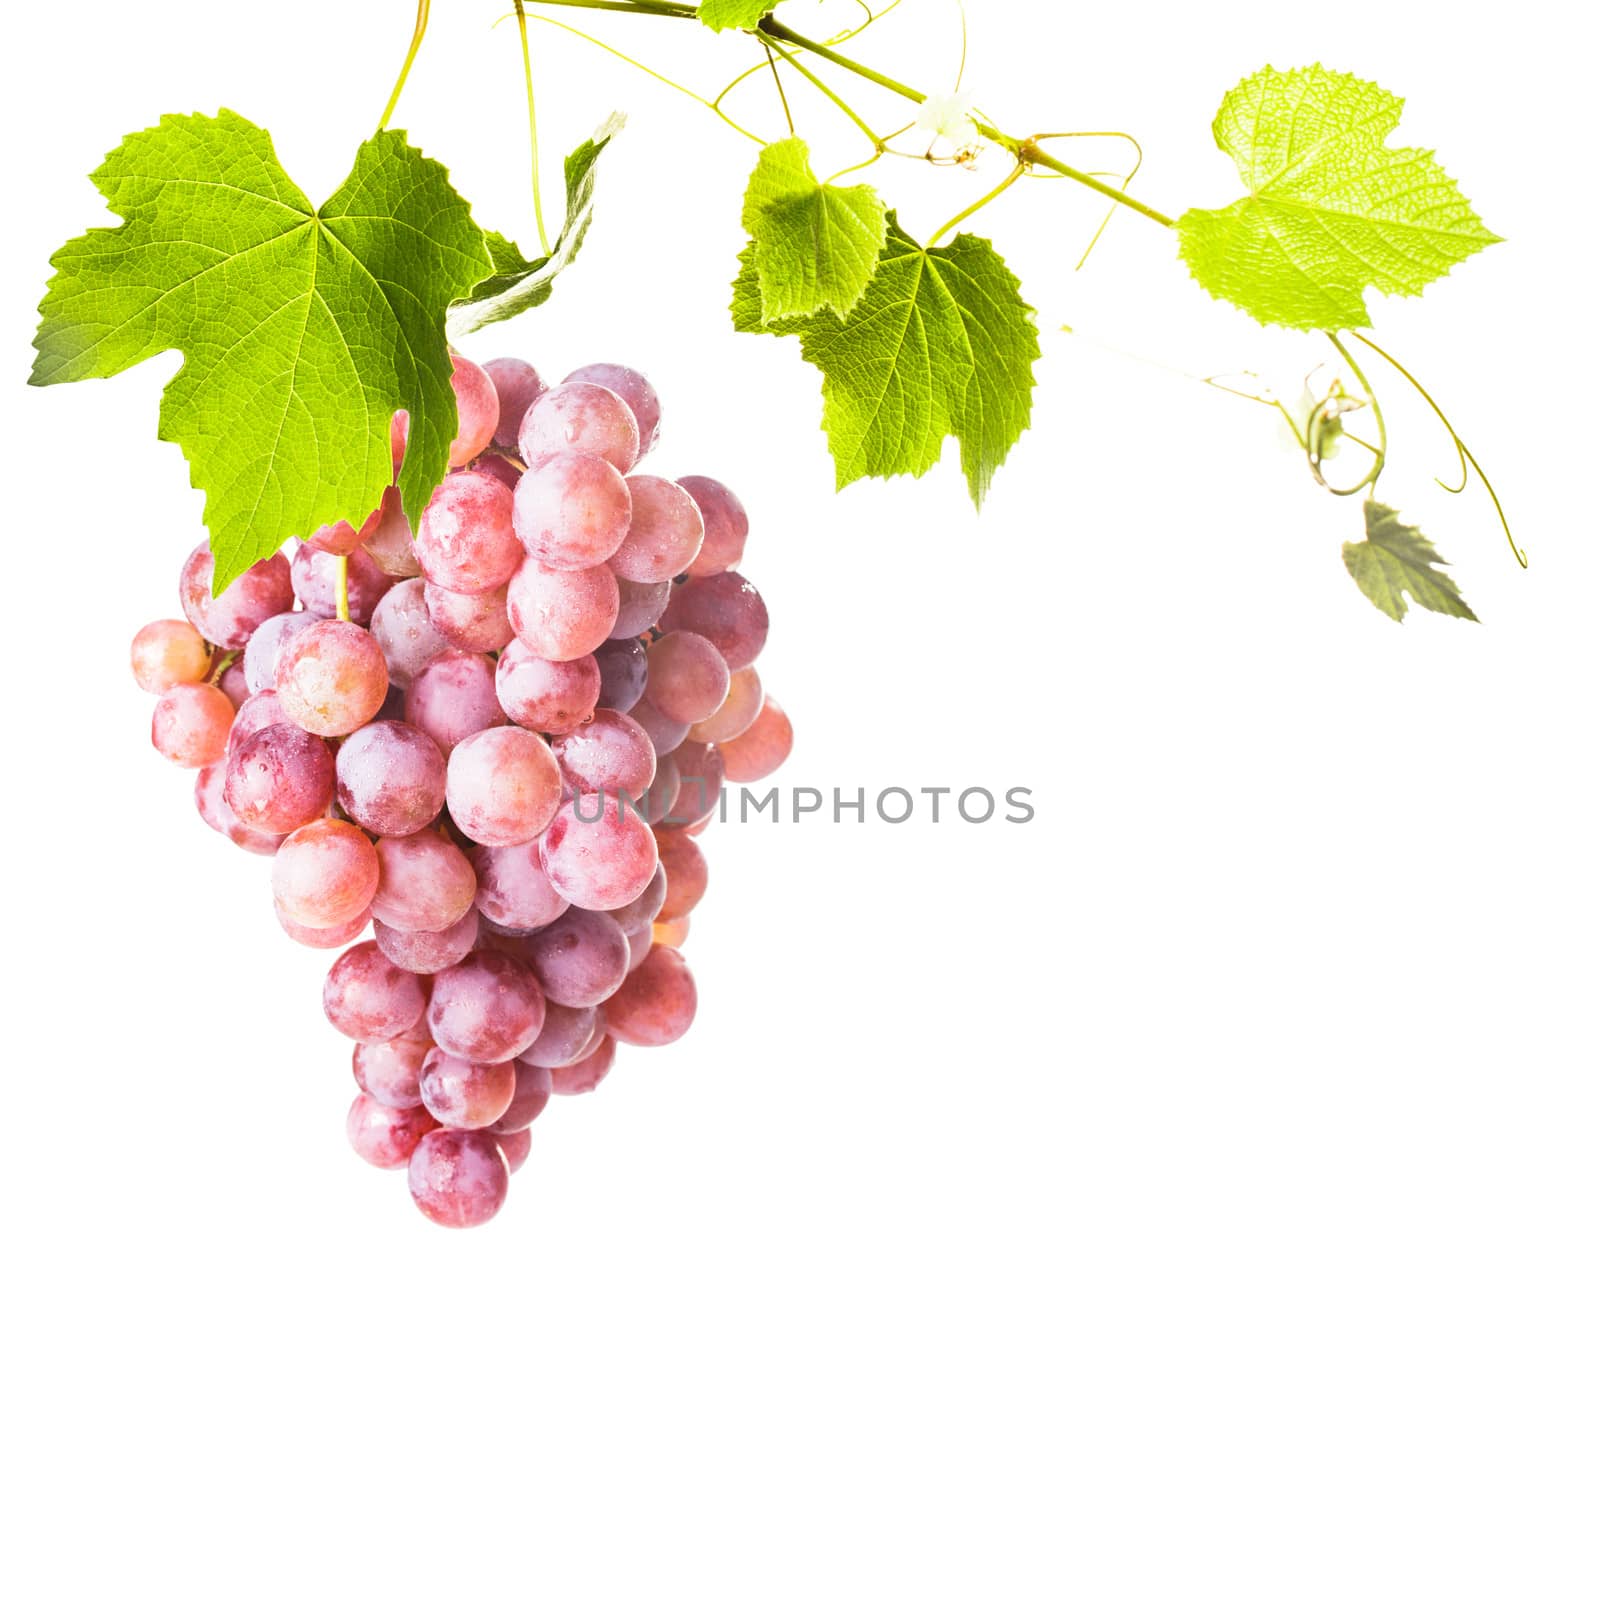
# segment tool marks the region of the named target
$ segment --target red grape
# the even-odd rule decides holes
[[[352,1147],[362,1159],[381,1169],[394,1169],[407,1166],[423,1138],[438,1126],[433,1117],[422,1107],[400,1108],[388,1106],[364,1093],[356,1097],[347,1116],[347,1136]]]
[[[697,1003],[696,987],[691,972],[679,952],[664,945],[653,945],[641,964],[627,976],[618,991],[605,1003],[604,1016],[608,1033],[622,1042],[642,1046],[659,1046],[669,1044],[684,1036],[694,1019]]]
[[[480,950],[435,976],[427,1013],[428,1027],[437,1044],[447,1052],[473,1061],[490,1062],[511,1060],[527,1049],[542,1028],[545,1012],[544,995],[532,973],[522,962],[500,952]]]
[[[624,906],[641,892],[656,869],[657,859],[654,837],[641,815],[614,796],[576,796],[562,805],[539,842],[541,861],[554,887],[574,905],[595,910],[610,910]]]
[[[135,636],[130,651],[133,674],[139,687],[149,693],[159,694],[181,683],[198,683],[206,677],[211,664],[211,656],[205,640],[193,625],[185,621],[167,619],[146,624]]]
[[[417,1207],[429,1220],[452,1229],[483,1225],[497,1215],[507,1196],[509,1181],[508,1163],[495,1135],[480,1131],[437,1129],[424,1135],[411,1155],[408,1168],[408,1188]]]

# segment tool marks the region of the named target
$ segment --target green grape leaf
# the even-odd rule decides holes
[[[755,246],[755,269],[764,321],[812,313],[827,307],[844,316],[858,302],[876,268],[886,237],[886,208],[870,185],[839,187],[818,182],[810,166],[808,146],[796,137],[765,146],[747,186],[742,221]]]
[[[350,175],[325,205],[315,209],[279,165],[267,131],[226,109],[214,116],[172,116],[125,139],[92,176],[121,225],[95,228],[59,249],[41,311],[31,383],[42,385],[115,374],[169,349],[186,357],[162,395],[159,434],[185,451],[194,485],[204,492],[218,590],[291,537],[304,537],[323,524],[364,519],[392,480],[389,422],[399,408],[410,412],[409,444],[399,483],[407,512],[415,520],[445,472],[457,420],[442,319],[449,301],[481,278],[489,263],[480,231],[440,165],[419,155],[398,132],[381,133],[360,146]]]
[[[452,305],[447,325],[452,340],[540,305],[550,298],[556,277],[578,256],[593,217],[595,171],[600,155],[626,123],[622,114],[614,114],[585,142],[570,152],[565,161],[566,214],[563,227],[550,253],[529,261],[514,242],[497,232],[486,232],[485,239],[493,264],[493,272]]]
[[[1365,502],[1366,540],[1343,544],[1344,564],[1361,591],[1376,608],[1399,623],[1407,613],[1406,592],[1423,608],[1446,615],[1478,621],[1451,577],[1439,569],[1446,565],[1432,544],[1417,528],[1402,524],[1395,510],[1371,500]]]
[[[802,357],[823,372],[824,421],[840,489],[864,477],[921,476],[939,461],[946,437],[956,437],[971,497],[980,506],[996,471],[1029,423],[1039,343],[1032,308],[1022,299],[1018,282],[988,240],[961,233],[948,246],[926,249],[905,234],[892,211],[887,215],[887,238],[876,272],[848,317],[827,310],[770,323],[763,320],[754,245],[743,252],[731,307],[736,330],[799,335]]]
[[[1414,295],[1477,251],[1497,241],[1429,150],[1388,146],[1405,102],[1374,83],[1318,66],[1281,72],[1269,67],[1244,80],[1225,97],[1212,128],[1216,142],[1233,159],[1249,193],[1221,210],[1190,209],[1178,221],[1180,253],[1196,280],[1216,298],[1228,300],[1263,323],[1303,330],[1338,330],[1371,325],[1363,294],[1370,288],[1392,295]]]
[[[713,31],[746,30],[755,28],[765,16],[773,10],[778,0],[703,0],[698,9],[699,20]]]

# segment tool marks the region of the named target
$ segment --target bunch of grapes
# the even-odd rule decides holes
[[[738,573],[749,525],[735,494],[710,477],[667,479],[634,470],[658,439],[660,400],[644,376],[615,364],[583,367],[552,388],[517,358],[477,365],[456,356],[453,383],[460,420],[447,475],[412,531],[393,487],[362,526],[333,525],[256,565],[214,597],[212,557],[204,543],[189,556],[179,581],[184,620],[153,621],[134,638],[131,663],[139,686],[157,695],[151,741],[164,758],[198,772],[194,799],[205,822],[246,851],[271,857],[275,914],[289,938],[318,949],[340,949],[323,986],[327,1020],[352,1041],[356,1095],[346,1127],[356,1153],[378,1168],[406,1168],[416,1207],[445,1227],[475,1226],[497,1214],[550,1096],[591,1092],[609,1073],[619,1044],[659,1047],[681,1038],[696,1015],[696,984],[680,950],[708,879],[699,837],[715,813],[723,783],[768,777],[789,754],[793,729],[755,671],[769,628],[762,596]],[[396,473],[405,450],[406,414],[396,415],[392,441]]]

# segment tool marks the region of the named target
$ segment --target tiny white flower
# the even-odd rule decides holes
[[[978,134],[971,117],[976,98],[963,90],[947,93],[932,93],[920,105],[915,121],[916,128],[937,138],[941,137],[959,146],[967,146],[977,142]]]

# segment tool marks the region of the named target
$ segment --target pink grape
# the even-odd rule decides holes
[[[419,1077],[431,1046],[401,1038],[387,1041],[356,1042],[352,1062],[353,1075],[361,1090],[380,1104],[395,1109],[414,1109],[422,1105]]]
[[[663,1046],[682,1038],[692,1023],[698,1006],[695,982],[680,952],[662,945],[654,945],[641,964],[630,974],[604,1007],[605,1025],[609,1034],[622,1042],[640,1046]]]
[[[250,693],[241,660],[235,660],[224,671],[217,681],[217,685],[227,697],[236,709],[241,706]]]
[[[561,384],[546,391],[527,411],[519,431],[518,454],[530,469],[559,452],[572,451],[602,457],[623,475],[631,470],[640,452],[640,429],[628,404],[613,391],[591,382]]]
[[[484,369],[456,353],[452,353],[452,386],[457,410],[457,431],[450,447],[448,465],[452,470],[464,466],[482,452],[494,438],[499,422],[499,398],[493,379]]]
[[[739,574],[732,570],[709,577],[690,580],[676,587],[662,622],[667,630],[681,629],[705,636],[722,653],[731,671],[751,665],[766,643],[769,625],[767,609],[757,589]]]
[[[409,521],[406,516],[400,491],[393,487],[386,490],[370,532],[364,535],[363,548],[372,561],[387,577],[398,580],[416,577],[421,570]]]
[[[570,903],[558,893],[545,873],[536,842],[502,848],[479,846],[472,853],[471,861],[479,879],[475,905],[482,915],[500,927],[524,932],[543,927],[559,918]]]
[[[616,1050],[616,1039],[603,1033],[593,1049],[581,1059],[571,1065],[550,1069],[552,1094],[567,1096],[592,1092],[608,1074],[614,1062]]]
[[[524,1165],[531,1151],[532,1141],[531,1129],[525,1128],[514,1133],[498,1132],[493,1135],[507,1164],[508,1172],[514,1175]]]
[[[655,924],[653,930],[653,942],[674,949],[680,948],[687,940],[690,929],[690,917],[686,915],[679,918],[661,921]]]
[[[601,673],[601,682],[598,703],[599,707],[629,713],[642,696],[647,672],[646,653],[643,645],[636,637],[623,640],[613,640],[601,645],[592,654]]]
[[[660,862],[666,876],[666,896],[654,915],[656,920],[674,920],[688,916],[700,903],[708,884],[708,867],[704,854],[694,840],[680,830],[662,829],[656,835]]]
[[[247,825],[274,834],[286,834],[324,814],[334,794],[334,758],[324,741],[290,724],[279,724],[262,728],[237,747],[228,758],[225,797],[234,814]]]
[[[436,744],[422,730],[403,722],[380,720],[363,725],[342,742],[336,760],[338,804],[352,820],[373,834],[401,836],[416,832],[433,822],[445,805],[446,761]]]
[[[435,977],[426,1015],[430,1032],[441,1049],[471,1061],[488,1062],[509,1061],[524,1052],[536,1038],[544,1022],[545,1002],[542,990],[528,967],[512,956],[480,949]]]
[[[656,626],[670,601],[672,586],[670,581],[640,583],[618,576],[618,614],[611,631],[612,641],[639,637]]]
[[[501,357],[486,362],[483,369],[491,379],[498,397],[498,420],[492,442],[503,450],[515,450],[522,421],[529,407],[545,393],[548,387],[533,366],[519,358]]]
[[[601,670],[590,654],[565,662],[549,661],[532,653],[520,640],[514,640],[500,653],[495,678],[498,701],[513,722],[526,729],[555,735],[568,733],[586,723],[594,714],[601,685]]]
[[[281,836],[250,827],[234,815],[225,798],[226,761],[219,761],[200,770],[197,775],[195,790],[195,802],[200,815],[206,824],[244,850],[257,855],[275,855],[282,841]]]
[[[365,519],[360,529],[346,520],[320,527],[303,541],[305,546],[312,550],[338,556],[346,556],[361,544],[364,532],[372,525],[371,519]]]
[[[492,477],[514,492],[523,475],[524,470],[521,465],[508,456],[492,451],[479,457],[471,469]]]
[[[419,520],[415,549],[424,574],[432,584],[467,596],[498,590],[507,583],[523,559],[523,551],[512,528],[512,493],[496,477],[475,471],[452,473],[437,487]]]
[[[506,605],[506,586],[475,595],[462,595],[429,583],[425,589],[426,608],[433,627],[455,648],[478,652],[498,651],[512,641],[514,636]]]
[[[761,709],[764,693],[758,673],[754,667],[745,667],[731,674],[729,690],[721,706],[708,717],[690,726],[690,736],[698,742],[720,744],[743,733],[753,724]]]
[[[309,626],[318,619],[311,612],[283,612],[266,620],[255,630],[246,646],[242,659],[247,686],[252,695],[274,688],[278,652],[285,639]]]
[[[422,978],[391,963],[374,941],[365,941],[342,953],[333,964],[324,983],[323,1002],[326,1017],[337,1030],[358,1041],[395,1039],[413,1028],[422,1020],[427,1003],[427,991]]]
[[[638,455],[642,456],[654,447],[659,437],[661,406],[659,397],[648,379],[634,369],[612,363],[598,363],[581,367],[566,377],[564,384],[590,383],[600,385],[614,392],[626,403],[634,417],[639,437]]]
[[[575,792],[607,792],[637,797],[647,792],[656,774],[657,758],[648,736],[640,725],[626,714],[601,709],[584,725],[552,739],[550,746],[567,790]]]
[[[283,712],[290,721],[312,733],[333,738],[352,732],[379,712],[388,690],[388,675],[382,651],[370,633],[355,624],[326,619],[315,623],[286,640],[278,656],[276,687]]]
[[[201,635],[216,646],[230,650],[244,646],[255,629],[270,616],[291,609],[295,600],[288,559],[280,552],[256,564],[232,582],[219,597],[211,595],[214,567],[209,547],[203,542],[189,556],[180,575],[180,602],[185,615]]]
[[[745,732],[719,746],[727,779],[745,784],[760,781],[775,772],[791,754],[794,736],[791,721],[776,701],[767,696],[756,718]]]
[[[395,965],[415,973],[432,975],[458,963],[477,946],[481,922],[475,909],[470,908],[457,922],[439,932],[398,930],[380,921],[374,924],[374,936],[379,948]]]
[[[293,941],[306,947],[321,950],[337,949],[357,941],[369,925],[370,917],[367,912],[362,912],[345,923],[331,928],[311,928],[295,922],[284,914],[280,907],[275,906],[275,913],[281,928]]]
[[[516,636],[535,654],[549,660],[568,661],[591,652],[608,639],[619,611],[619,593],[616,578],[604,564],[576,571],[554,571],[530,559],[523,563],[509,584],[507,598],[508,611]]]
[[[670,717],[647,698],[641,698],[631,709],[628,714],[646,733],[659,757],[670,755],[680,747],[688,736],[689,724]]]
[[[489,1063],[465,1060],[437,1048],[428,1053],[420,1079],[423,1104],[440,1126],[465,1129],[484,1128],[497,1121],[510,1105],[516,1088],[517,1068],[511,1060]]]
[[[737,567],[743,558],[749,528],[747,512],[735,494],[718,480],[700,476],[687,476],[677,481],[691,496],[702,514],[705,539],[688,571],[693,578],[708,577]]]
[[[414,1203],[427,1219],[445,1227],[462,1228],[481,1225],[492,1219],[503,1206],[509,1187],[509,1167],[495,1135],[480,1131],[438,1129],[425,1134],[410,1157],[407,1183]]]
[[[306,612],[323,619],[333,619],[337,613],[337,576],[339,557],[301,545],[296,549],[291,565],[294,592]],[[382,571],[364,549],[358,549],[345,558],[347,570],[346,581],[351,621],[364,627],[369,624],[376,607],[394,581]]]
[[[575,1008],[599,1005],[617,990],[628,970],[629,944],[614,920],[603,912],[573,907],[554,923],[528,938],[525,956],[549,1001]]]
[[[394,1169],[409,1166],[421,1140],[439,1126],[424,1108],[396,1108],[384,1105],[364,1092],[356,1097],[347,1116],[347,1136],[352,1147],[362,1159],[381,1169]]]
[[[462,740],[450,754],[447,771],[447,803],[454,822],[466,836],[479,843],[499,847],[529,843],[547,828],[561,801],[561,775],[548,745],[536,734],[517,726],[486,729]]]
[[[280,910],[292,920],[310,928],[338,928],[372,907],[379,880],[378,854],[364,833],[349,823],[321,818],[294,831],[283,842],[274,858],[272,880],[275,900]]]
[[[660,864],[644,889],[632,902],[609,913],[629,939],[642,932],[646,933],[660,914],[668,889],[666,870]]]
[[[594,1042],[600,1026],[600,1014],[597,1006],[569,1007],[547,1000],[546,1019],[539,1035],[518,1060],[521,1065],[530,1068],[549,1068],[569,1065],[586,1054]]]
[[[700,635],[682,630],[665,633],[648,647],[646,697],[665,716],[688,725],[712,714],[724,703],[731,683],[730,670],[716,646]]]
[[[702,515],[694,498],[682,486],[664,478],[640,474],[626,480],[632,503],[631,521],[626,536],[608,562],[618,576],[642,583],[668,580],[690,569],[700,550],[706,533]]]
[[[151,740],[158,753],[180,767],[195,769],[206,767],[222,759],[227,751],[228,734],[236,714],[233,704],[219,688],[205,683],[179,683],[165,691],[157,701],[152,715]]]
[[[640,808],[648,820],[654,825],[660,824],[671,816],[682,786],[677,764],[672,754],[658,757],[656,775],[649,788],[641,798]]]
[[[512,1065],[515,1073],[515,1088],[509,1105],[492,1125],[492,1131],[498,1134],[513,1134],[527,1129],[544,1110],[550,1097],[548,1070],[520,1058]]]
[[[653,945],[653,924],[627,936],[630,949],[629,972],[637,970],[649,953]]]
[[[517,536],[527,555],[553,570],[577,571],[606,561],[622,543],[630,527],[631,501],[627,482],[616,468],[600,456],[569,450],[551,454],[523,474],[514,493],[513,518]]]
[[[191,623],[174,619],[148,623],[135,635],[130,652],[133,675],[139,687],[148,693],[159,694],[181,683],[198,683],[206,677],[211,665],[211,656],[205,640]]]
[[[383,597],[373,614],[369,630],[383,652],[391,684],[404,688],[432,660],[454,646],[433,624],[427,602],[425,580],[413,578],[395,584]]]
[[[380,874],[371,902],[373,918],[405,933],[441,933],[457,924],[472,907],[477,885],[472,866],[463,852],[453,842],[430,830],[401,837],[380,837],[374,850]]]
[[[506,723],[506,717],[495,694],[495,667],[488,655],[451,651],[439,654],[417,673],[405,692],[405,719],[428,734],[447,756],[461,740],[484,729]]]
[[[680,782],[678,795],[662,819],[664,825],[671,828],[683,828],[714,815],[724,783],[724,764],[720,748],[687,741],[674,755]]]
[[[268,689],[249,695],[237,709],[229,735],[228,749],[230,754],[242,746],[251,735],[263,728],[278,725],[289,725],[275,690]]]
[[[540,858],[554,888],[575,906],[598,911],[623,907],[643,890],[657,866],[657,854],[651,829],[637,812],[611,796],[577,796],[562,805],[539,841]]]

